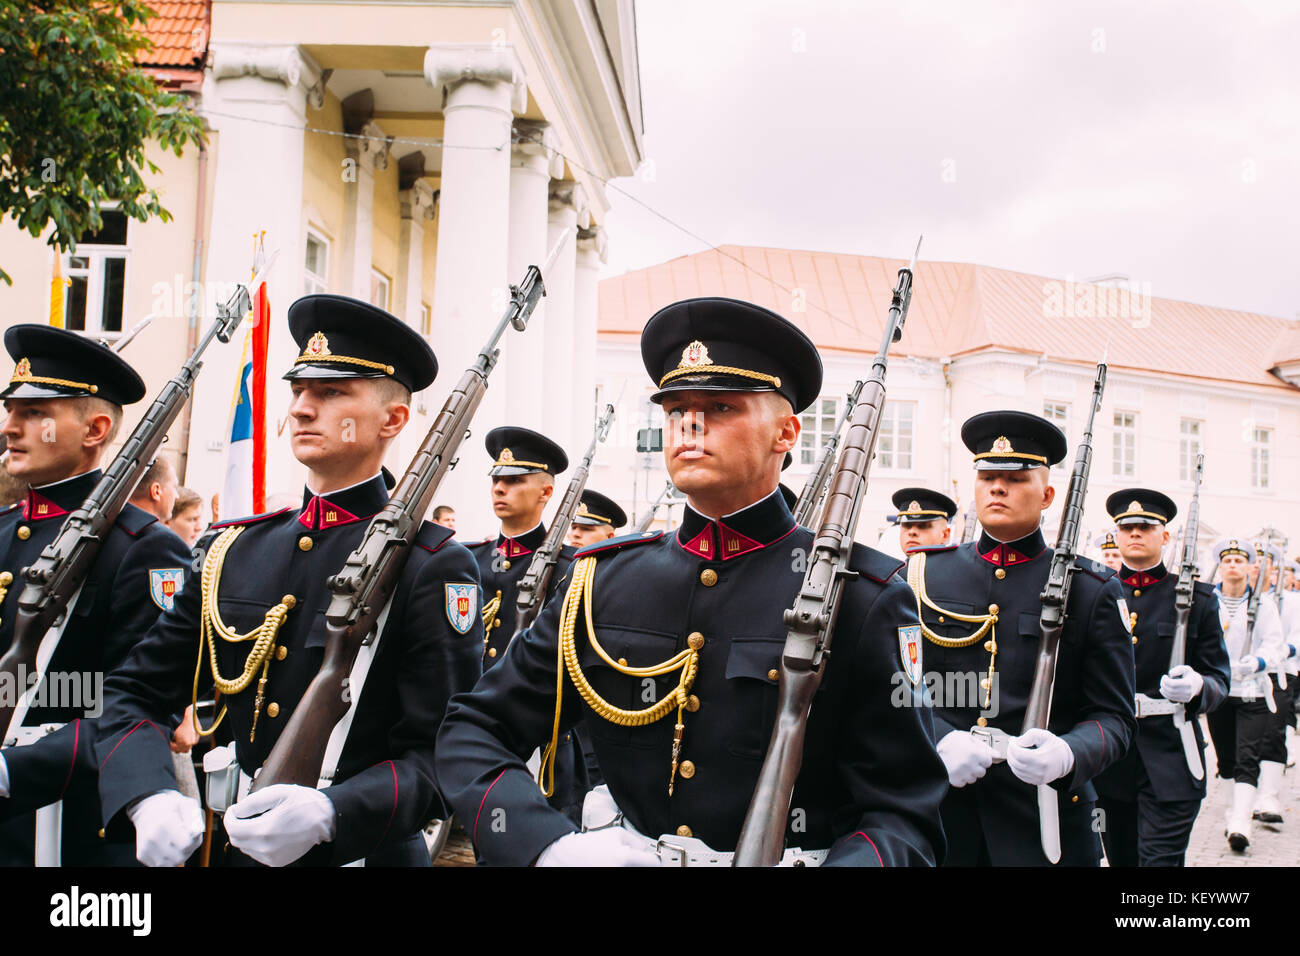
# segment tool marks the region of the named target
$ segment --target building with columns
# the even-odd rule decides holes
[[[413,420],[390,455],[389,468],[401,470],[506,308],[510,286],[560,245],[544,299],[526,332],[507,331],[496,370],[468,440],[437,498],[457,508],[464,537],[492,531],[482,433],[504,422],[542,428],[568,449],[586,441],[586,405],[595,396],[596,279],[605,256],[606,180],[631,175],[642,161],[642,128],[633,0],[495,0],[455,3],[396,0],[206,0],[153,3],[160,15],[148,27],[156,46],[145,65],[162,83],[190,93],[209,130],[206,146],[180,156],[150,150],[161,172],[151,178],[173,220],[138,223],[107,209],[104,229],[59,259],[60,272],[71,280],[64,312],[67,326],[113,342],[147,313],[155,320],[123,353],[145,375],[151,395],[177,370],[233,282],[250,278],[253,236],[265,232],[265,250],[279,254],[267,281],[272,309],[268,397],[268,493],[298,494],[304,473],[290,453],[286,426],[289,388],[277,378],[298,354],[284,324],[285,308],[303,293],[328,291],[361,298],[386,308],[428,336],[440,362],[439,380],[416,399]],[[209,349],[188,417],[176,424],[167,446],[189,486],[207,497],[223,484],[226,432],[241,354],[238,341]],[[0,291],[4,324],[47,320],[56,253],[6,221],[0,225],[0,256],[16,282]]]
[[[1096,421],[1084,526],[1089,538],[1111,527],[1103,503],[1116,490],[1137,485],[1163,489],[1184,509],[1190,498],[1196,453],[1205,453],[1201,540],[1275,527],[1291,535],[1288,554],[1300,553],[1300,324],[1288,320],[1153,297],[1149,288],[1117,279],[1098,284],[1030,275],[965,263],[920,262],[903,339],[891,348],[885,409],[858,538],[900,554],[890,498],[901,487],[923,485],[947,493],[965,511],[971,501],[974,473],[970,454],[960,440],[961,422],[977,412],[1008,407],[1046,416],[1061,425],[1071,444],[1070,456],[1053,474],[1058,503],[1047,513],[1045,530],[1053,541],[1076,447],[1082,437],[1097,363],[1108,350],[1108,384]],[[901,260],[753,247],[725,246],[601,281],[597,389],[621,400],[617,427],[588,482],[640,517],[667,480],[661,455],[636,452],[636,429],[663,425],[639,356],[639,332],[653,311],[675,300],[704,295],[740,297],[772,309],[800,324],[822,351],[826,379],[818,405],[803,415],[802,445],[784,480],[800,491],[856,380],[869,374]]]

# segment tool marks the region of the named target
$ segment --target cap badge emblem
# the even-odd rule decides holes
[[[909,503],[908,507],[908,511],[917,512],[921,510],[921,507],[918,501],[914,500]]]
[[[305,354],[313,356],[327,356],[331,354],[327,337],[322,332],[318,331],[311,337],[306,346],[305,350]]]
[[[1229,539],[1228,545],[1230,549],[1235,549],[1238,547],[1238,543],[1237,539]]]
[[[1128,508],[1129,511],[1137,512],[1143,510],[1142,506],[1138,500],[1134,500],[1129,503]]]
[[[503,448],[499,456],[499,460],[503,462],[510,462],[514,460],[514,456],[509,448]]]
[[[1115,544],[1113,532],[1106,535],[1106,541],[1107,545],[1113,547]]]
[[[713,363],[708,353],[707,347],[700,340],[694,340],[686,346],[683,350],[679,368],[692,368],[702,366],[712,365]]]
[[[21,380],[31,378],[31,366],[28,358],[24,357],[19,360],[15,368],[14,378]]]
[[[1013,453],[1013,449],[1009,439],[1005,436],[999,436],[994,442],[990,450],[996,453],[1003,454]]]
[[[585,503],[580,502],[577,511],[577,515],[585,517],[593,517],[592,513],[588,509]]]

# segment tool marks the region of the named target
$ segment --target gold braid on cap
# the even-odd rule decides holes
[[[781,385],[781,378],[763,373],[731,366],[700,365],[692,367],[679,367],[671,371],[662,377],[659,383],[660,389],[669,382],[681,376],[701,373],[729,375],[753,379],[768,383],[778,389]]]
[[[608,524],[612,524],[612,520],[592,512],[588,509],[585,503],[580,503],[577,510],[576,516],[588,518]]]
[[[98,394],[98,385],[52,377],[32,375],[29,359],[23,357],[16,365],[10,384],[26,383],[37,384],[46,384],[83,390],[88,391],[92,394]]]
[[[349,356],[337,355],[330,351],[327,337],[319,330],[309,340],[302,353],[295,361],[295,365],[306,363],[317,364],[323,362],[330,362],[356,365],[381,371],[388,375],[393,375],[395,370],[393,365]]]

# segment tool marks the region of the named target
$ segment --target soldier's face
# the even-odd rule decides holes
[[[572,524],[566,538],[566,544],[576,548],[581,548],[611,538],[615,536],[614,529],[608,525],[586,525]]]
[[[81,468],[85,449],[99,443],[111,425],[111,419],[104,415],[83,416],[75,399],[33,399],[11,398],[4,401],[5,418],[0,430],[6,438],[8,451],[5,467],[13,477],[34,486],[38,486],[75,475]]]
[[[736,497],[755,501],[764,489],[769,492],[775,487],[774,477],[779,476],[780,459],[797,444],[800,423],[787,402],[775,393],[694,391],[684,390],[665,397],[662,404],[666,421],[665,462],[672,483],[689,497],[701,499]]]
[[[1220,563],[1219,572],[1221,580],[1226,584],[1233,585],[1240,585],[1244,583],[1248,574],[1248,569],[1256,569],[1256,565],[1248,563],[1246,559],[1240,555],[1230,554],[1222,557]]]
[[[537,473],[530,474],[494,476],[491,488],[492,504],[495,516],[504,522],[512,522],[533,518],[540,520],[541,514],[553,491],[553,482],[548,476]]]
[[[1055,490],[1048,482],[1048,471],[1045,467],[1010,471],[984,469],[977,471],[975,486],[976,507],[979,523],[993,537],[1002,541],[1011,541],[1029,534],[1039,527],[1041,514],[1054,502]]]
[[[1105,564],[1112,569],[1119,570],[1123,563],[1123,558],[1118,548],[1109,548],[1102,551],[1102,559]]]
[[[1141,523],[1137,524],[1127,524],[1117,530],[1117,538],[1123,560],[1131,568],[1144,570],[1154,565],[1160,558],[1163,548],[1167,543],[1170,536],[1165,526],[1158,523]]]
[[[348,379],[302,379],[291,382],[292,400],[289,408],[291,444],[295,457],[310,469],[321,470],[346,460],[380,455],[386,442],[400,432],[410,411],[403,404],[383,402],[373,380],[352,378]],[[394,404],[406,414],[397,413],[391,408]]]
[[[935,519],[925,522],[912,522],[900,524],[900,546],[905,553],[918,548],[935,546],[947,543],[951,530],[949,524],[944,519]]]

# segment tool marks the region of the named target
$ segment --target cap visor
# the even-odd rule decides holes
[[[285,380],[312,379],[380,378],[386,377],[384,371],[367,369],[356,367],[349,368],[336,365],[320,365],[305,363],[293,367],[281,377]]]

